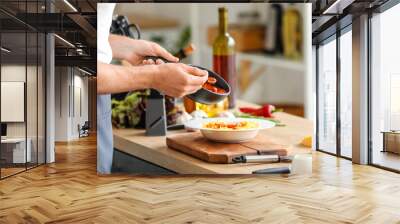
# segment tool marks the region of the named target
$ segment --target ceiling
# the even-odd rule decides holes
[[[66,65],[87,66],[92,64],[90,69],[95,71],[96,63],[96,6],[97,2],[109,2],[98,0],[0,0],[0,25],[2,32],[2,45],[13,50],[14,53],[8,54],[10,61],[13,57],[20,58],[27,53],[29,56],[38,50],[36,44],[31,42],[35,36],[28,34],[26,41],[25,36],[20,33],[31,32],[53,32],[59,35],[63,39],[55,38],[56,65]],[[313,22],[312,26],[313,38],[313,44],[333,34],[341,26],[345,26],[351,23],[352,17],[356,16],[361,12],[376,8],[389,0],[293,0],[292,2],[304,2],[312,3]],[[288,2],[285,0],[272,0],[271,2]],[[77,47],[73,47],[61,39],[66,40]],[[27,43],[27,50],[25,53],[25,40]],[[48,13],[51,9],[52,13]]]
[[[332,35],[339,29],[341,29],[351,24],[353,18],[358,16],[369,11],[372,11],[389,1],[390,0],[312,0],[313,16],[313,22],[312,26],[313,38],[313,42],[314,44],[318,43]]]
[[[93,0],[10,0],[0,0],[0,25],[2,33],[2,46],[6,47],[12,51],[7,53],[6,57],[2,57],[2,61],[7,61],[15,63],[25,63],[25,61],[36,61],[30,59],[37,57],[36,52],[44,49],[44,44],[37,44],[36,36],[47,32],[56,33],[55,43],[56,65],[63,65],[84,67],[91,71],[96,71],[96,7],[97,1]],[[3,51],[1,55],[6,55]]]

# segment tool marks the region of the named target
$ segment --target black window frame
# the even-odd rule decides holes
[[[315,57],[316,65],[315,63],[316,78],[315,82],[316,88],[316,137],[315,141],[316,145],[316,151],[322,152],[331,155],[349,160],[353,159],[342,155],[341,154],[341,145],[340,134],[341,130],[340,121],[340,72],[340,36],[346,33],[352,25],[352,15],[345,16],[337,16],[337,22],[332,26],[328,28],[312,39],[315,46]],[[336,40],[336,47],[337,49],[336,54],[337,58],[336,62],[337,66],[337,76],[336,83],[337,87],[336,98],[336,114],[337,118],[336,121],[337,125],[336,136],[336,144],[337,148],[336,153],[327,152],[319,147],[319,116],[318,112],[319,108],[319,71],[318,50],[321,43],[332,41],[332,40]],[[400,3],[400,0],[388,0],[375,8],[367,9],[361,13],[368,15],[367,28],[367,65],[367,100],[368,106],[367,117],[368,121],[367,128],[368,128],[367,132],[367,165],[368,165],[400,174],[400,170],[399,170],[373,163],[372,120],[372,58],[372,34],[371,21],[375,13],[382,13],[390,9]],[[331,38],[336,35],[334,39]]]
[[[332,33],[328,36],[323,37],[322,39],[318,39],[315,44],[316,65],[315,63],[316,78],[315,82],[316,88],[316,138],[316,151],[322,152],[331,155],[346,159],[347,160],[352,160],[352,158],[342,155],[341,151],[341,130],[340,105],[341,101],[340,92],[341,77],[340,56],[340,40],[341,36],[348,32],[351,32],[352,28],[352,23],[348,21],[350,17],[344,17],[345,23],[342,28],[338,25],[336,25],[336,32]],[[336,153],[329,152],[319,147],[319,121],[320,123],[319,114],[319,103],[320,99],[319,86],[319,76],[320,78],[319,69],[319,49],[320,45],[328,43],[332,41],[336,41],[336,95]]]
[[[47,105],[47,58],[47,33],[39,30],[33,27],[22,21],[16,17],[11,13],[5,9],[0,6],[0,12],[5,14],[16,21],[20,23],[25,29],[14,33],[20,33],[21,35],[25,35],[25,68],[24,107],[25,137],[25,164],[24,169],[6,176],[3,176],[1,162],[0,165],[0,181],[29,170],[38,167],[47,163],[47,109],[46,111]],[[28,33],[36,34],[36,95],[37,99],[36,104],[37,104],[36,111],[36,136],[32,137],[37,139],[36,152],[36,160],[34,164],[30,162],[28,167],[27,156],[27,149],[28,145],[27,143],[28,135],[27,126],[28,128],[27,107],[27,66],[31,63],[28,63],[28,44],[27,46],[28,38]],[[39,85],[38,78],[39,74],[38,67],[40,65],[39,60],[39,34],[43,34],[42,39],[43,49],[40,50],[42,59],[44,62],[42,65],[42,79],[44,91],[43,93],[44,97],[42,100],[43,104],[42,106],[44,110],[44,116],[39,118]],[[39,120],[43,121],[43,141],[42,152],[44,153],[43,158],[43,162],[39,162]],[[36,3],[36,9],[38,13],[39,7],[38,9],[39,2],[43,3],[44,1],[37,1],[29,1],[29,3]],[[3,63],[1,52],[0,55],[0,83],[1,81],[1,73],[2,61]],[[0,26],[0,46],[1,44],[1,37],[3,33],[10,33],[6,31],[3,31]],[[26,0],[21,2],[25,3],[25,15],[27,15],[27,5],[28,1]],[[0,145],[0,159],[1,157],[1,143]],[[48,10],[46,6],[46,12]],[[0,112],[1,110],[1,104],[0,106]],[[1,116],[0,118],[0,124],[1,122]],[[0,89],[1,91],[1,84]],[[1,99],[1,92],[0,97]]]

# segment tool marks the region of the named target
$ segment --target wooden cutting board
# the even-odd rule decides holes
[[[231,143],[219,143],[207,140],[202,136],[200,132],[192,132],[190,133],[184,133],[168,136],[166,140],[167,146],[172,149],[179,151],[210,163],[232,163],[232,159],[239,156],[244,155],[271,154],[275,154],[283,156],[288,154],[288,146],[275,143],[269,139],[264,135],[260,134],[253,140],[246,142],[233,144]]]

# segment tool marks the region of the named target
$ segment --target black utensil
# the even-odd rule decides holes
[[[170,130],[181,130],[185,128],[186,127],[182,124],[172,124],[174,125],[169,125],[167,128],[168,132]]]
[[[287,167],[277,167],[275,168],[269,168],[253,171],[252,174],[290,174],[290,169]]]
[[[225,91],[225,93],[216,93],[211,91],[204,88],[199,89],[199,90],[194,93],[188,95],[186,96],[196,102],[198,102],[204,104],[214,104],[219,102],[223,100],[229,95],[231,91],[231,87],[229,85],[221,76],[214,72],[208,69],[195,65],[190,65],[188,66],[192,66],[200,69],[205,70],[208,72],[209,77],[214,77],[216,80],[215,86],[219,87]],[[145,60],[152,59],[150,60],[157,61],[155,60],[160,59],[162,60],[166,63],[174,63],[167,60],[161,57],[153,56],[147,56],[146,55]]]

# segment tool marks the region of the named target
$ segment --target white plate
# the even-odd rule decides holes
[[[236,143],[250,140],[257,136],[259,130],[275,127],[275,123],[270,121],[261,119],[243,118],[207,118],[205,119],[196,119],[190,120],[184,123],[185,128],[192,130],[200,130],[203,136],[208,139],[214,141],[219,142],[232,143]],[[258,127],[250,129],[228,130],[221,130],[217,129],[203,128],[203,124],[210,122],[217,122],[215,121],[228,122],[237,122],[246,121],[258,123]]]

